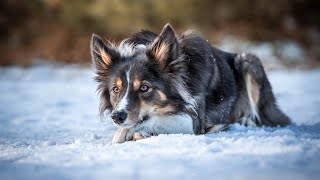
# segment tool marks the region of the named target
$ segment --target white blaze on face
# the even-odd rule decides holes
[[[131,68],[129,68],[129,69],[126,73],[127,85],[126,89],[124,93],[125,93],[124,95],[118,104],[116,108],[116,111],[126,110],[128,103],[128,95],[130,84],[130,72]]]

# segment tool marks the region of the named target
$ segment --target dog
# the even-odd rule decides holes
[[[91,50],[92,62],[96,75],[95,79],[99,84],[98,88],[100,96],[100,114],[112,116],[113,124],[119,128],[113,138],[112,143],[121,143],[126,141],[137,140],[160,134],[202,134],[224,130],[232,123],[238,122],[245,125],[256,126],[284,126],[291,123],[290,119],[278,108],[272,89],[261,62],[255,54],[245,53],[240,54],[225,52],[214,47],[199,35],[191,31],[187,31],[178,37],[170,24],[166,24],[159,35],[150,31],[143,30],[122,41],[117,45],[109,42],[105,42],[97,35],[93,34],[90,46]]]

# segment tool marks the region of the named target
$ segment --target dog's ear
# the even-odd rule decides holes
[[[118,59],[120,57],[119,56],[116,50],[113,49],[112,46],[105,44],[101,38],[98,35],[94,34],[93,34],[91,39],[90,48],[92,60],[92,62],[98,73],[102,71],[107,71],[112,63]]]
[[[100,115],[103,116],[103,114],[107,109],[110,112],[112,108],[112,106],[110,100],[110,96],[109,89],[105,86],[107,85],[101,84],[100,84],[98,88],[100,96],[100,108],[99,106]]]
[[[102,39],[97,35],[93,34],[91,39],[90,48],[92,60],[93,65],[96,70],[97,77],[96,75],[95,79],[96,81],[101,82],[98,87],[98,89],[100,93],[100,115],[104,115],[103,114],[105,110],[109,110],[111,109],[110,96],[109,91],[106,85],[104,84],[108,78],[110,66],[116,62],[119,58],[117,51],[112,48],[112,45],[108,45],[104,43]]]
[[[151,45],[147,52],[147,56],[151,59],[155,59],[160,65],[163,69],[164,68],[171,62],[179,57],[180,52],[179,48],[179,44],[174,31],[170,24],[169,23],[164,26],[164,27],[161,32]]]

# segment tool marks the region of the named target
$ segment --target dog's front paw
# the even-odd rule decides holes
[[[151,136],[153,134],[143,131],[139,131],[135,132],[131,129],[119,128],[115,135],[114,136],[112,142],[112,144],[122,143],[128,141],[133,141],[131,140],[137,141],[135,140],[145,139]]]
[[[129,137],[128,133],[129,134],[130,134],[129,131],[129,129],[121,128],[119,128],[114,136],[112,140],[112,144],[122,143],[126,141],[127,141],[127,140]]]
[[[133,135],[133,140],[137,141],[138,140],[145,139],[151,137],[151,133],[148,133],[144,131],[137,131],[139,132],[135,132]]]

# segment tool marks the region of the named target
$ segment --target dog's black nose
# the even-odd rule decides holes
[[[120,124],[121,124],[125,121],[127,117],[127,113],[123,111],[118,111],[120,112],[114,112],[111,116],[111,117],[115,123]]]

